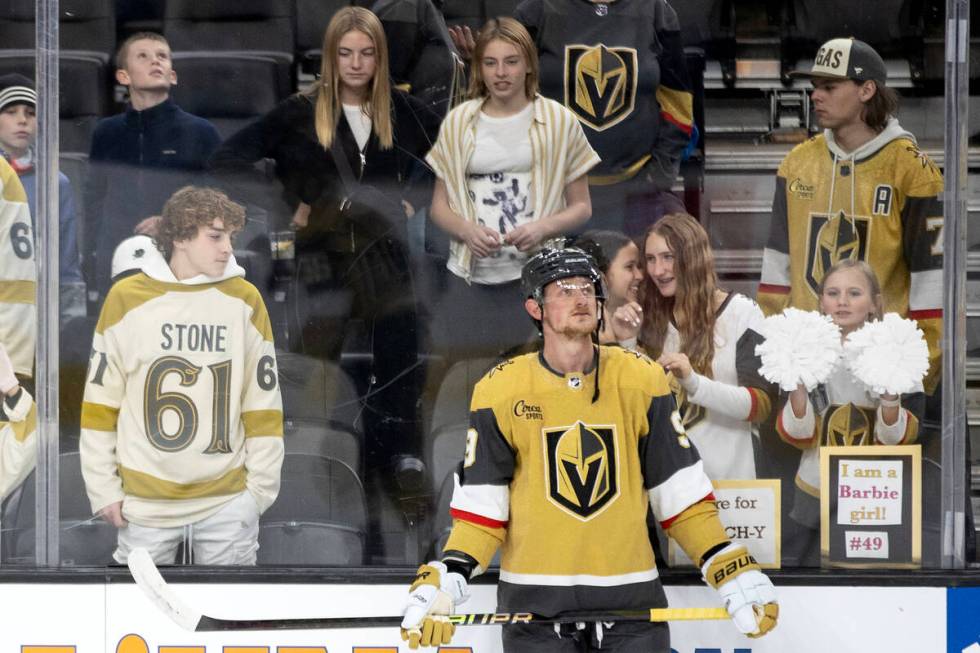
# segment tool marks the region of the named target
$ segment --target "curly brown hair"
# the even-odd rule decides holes
[[[221,220],[226,231],[232,234],[241,230],[245,220],[245,208],[228,198],[226,194],[216,189],[207,187],[186,186],[176,191],[167,201],[164,206],[155,241],[168,261],[172,255],[174,242],[194,239],[201,228],[211,226],[215,220]]]

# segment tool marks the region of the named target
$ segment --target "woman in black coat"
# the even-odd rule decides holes
[[[334,15],[324,34],[321,76],[308,90],[289,97],[266,115],[228,139],[211,158],[212,169],[220,176],[247,172],[262,158],[272,159],[296,228],[296,292],[292,299],[299,315],[302,352],[327,358],[336,358],[344,338],[345,315],[362,320],[373,356],[372,368],[363,378],[368,391],[366,420],[369,464],[387,463],[397,455],[417,452],[419,436],[415,408],[419,388],[418,349],[420,327],[406,239],[406,223],[416,208],[428,205],[432,186],[423,160],[438,129],[439,118],[417,100],[390,85],[386,37],[376,15],[360,7],[344,7]]]

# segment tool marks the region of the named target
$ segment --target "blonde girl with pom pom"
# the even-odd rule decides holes
[[[921,391],[908,395],[873,395],[841,361],[826,383],[809,393],[802,384],[791,392],[777,419],[776,429],[781,438],[790,445],[803,450],[796,479],[796,492],[790,517],[803,527],[793,539],[784,543],[783,565],[819,566],[819,450],[821,446],[895,445],[913,443],[917,437],[919,420],[924,406],[924,396]],[[841,331],[842,340],[869,321],[883,319],[883,302],[879,281],[870,266],[864,261],[844,260],[833,266],[824,277],[818,292],[821,313],[831,317]]]
[[[706,473],[712,480],[757,478],[755,427],[769,416],[774,388],[758,374],[761,362],[755,353],[755,346],[761,342],[760,325],[765,317],[754,301],[740,294],[719,289],[713,254],[704,228],[690,214],[668,214],[649,228],[641,242],[646,275],[640,288],[640,302],[629,302],[613,312],[612,325],[621,346],[639,346],[673,374],[672,386],[684,427],[701,454]]]

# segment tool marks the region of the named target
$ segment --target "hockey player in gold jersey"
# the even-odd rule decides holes
[[[140,271],[115,283],[107,296],[96,328],[82,412],[81,463],[92,510],[120,529],[115,559],[123,564],[133,547],[146,546],[157,563],[173,563],[178,545],[186,538],[196,564],[255,564],[259,515],[272,504],[278,494],[283,453],[282,412],[271,327],[264,303],[232,256],[231,237],[244,223],[244,209],[214,189],[185,187],[173,194],[164,207],[156,241],[167,260],[156,250],[147,251]]]
[[[594,343],[604,301],[601,278],[593,259],[578,249],[544,250],[528,261],[522,275],[526,309],[543,335],[543,350],[505,361],[489,372],[474,388],[465,455],[456,475],[451,510],[455,522],[441,559],[422,566],[408,593],[401,633],[411,648],[449,643],[454,629],[445,616],[467,597],[467,580],[484,571],[499,548],[501,552],[498,610],[528,612],[549,616],[566,612],[665,607],[666,601],[646,528],[648,505],[667,531],[700,566],[707,582],[719,591],[739,631],[757,637],[775,627],[778,611],[774,588],[744,546],[730,543],[718,518],[711,485],[695,447],[686,437],[662,368],[643,355]],[[504,651],[551,651],[592,650],[669,652],[669,632],[666,624],[623,622],[560,626],[530,623],[503,627]]]

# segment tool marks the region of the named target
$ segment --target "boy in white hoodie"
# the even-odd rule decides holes
[[[867,43],[850,38],[836,38],[822,45],[810,70],[791,74],[812,79],[814,113],[824,132],[792,149],[778,170],[769,240],[765,249],[758,301],[766,315],[779,313],[787,306],[816,311],[819,300],[818,289],[826,272],[841,259],[866,260],[881,281],[885,310],[916,320],[926,337],[930,352],[930,369],[924,383],[927,393],[932,395],[939,381],[942,324],[943,178],[936,164],[917,147],[915,137],[900,126],[894,115],[898,105],[897,93],[886,86],[887,73],[884,61]]]
[[[134,547],[146,547],[157,563],[174,563],[178,545],[185,540],[196,564],[255,565],[259,515],[272,504],[278,494],[283,456],[281,404],[271,326],[264,303],[232,256],[231,236],[243,226],[245,210],[217,190],[187,186],[177,191],[165,204],[155,248],[145,252],[140,271],[115,283],[106,298],[96,329],[82,412],[81,462],[92,510],[120,529],[114,559],[123,564]]]

